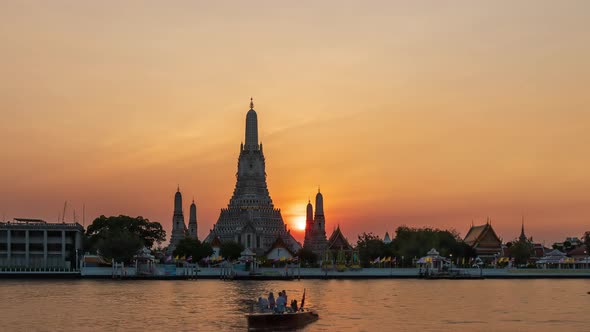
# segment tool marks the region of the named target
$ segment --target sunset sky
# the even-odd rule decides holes
[[[142,215],[171,229],[173,198],[178,183],[183,194],[185,214],[193,196],[198,204],[199,238],[204,238],[233,193],[237,163],[250,96],[254,98],[266,161],[270,194],[288,224],[295,228],[296,219],[304,215],[308,197],[314,198],[319,184],[324,195],[327,233],[339,224],[352,243],[359,232],[391,233],[400,225],[454,228],[464,236],[471,222],[483,224],[488,216],[504,241],[518,237],[523,214],[528,235],[548,245],[567,236],[580,236],[590,225],[590,1],[578,1],[228,1],[2,1],[0,9],[0,218],[27,217],[56,221],[66,199],[69,205],[66,219],[71,220],[74,207],[81,223],[82,205],[86,205],[86,225],[98,215]],[[304,233],[293,229],[300,241]]]

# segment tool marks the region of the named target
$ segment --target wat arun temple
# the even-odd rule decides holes
[[[296,252],[301,248],[301,244],[294,239],[282,218],[281,210],[275,207],[269,193],[266,181],[265,159],[263,151],[263,147],[258,138],[258,118],[251,99],[250,107],[246,117],[245,143],[241,143],[236,176],[237,180],[233,194],[229,201],[227,208],[222,208],[218,220],[204,241],[211,242],[218,240],[222,242],[235,241],[243,244],[247,248],[258,255],[263,255],[274,245],[278,242],[282,242],[291,252]]]

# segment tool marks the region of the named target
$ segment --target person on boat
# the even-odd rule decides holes
[[[273,292],[270,292],[268,298],[269,309],[274,310],[276,304]]]
[[[276,301],[276,309],[275,311],[279,313],[284,313],[286,306],[286,301],[283,293],[281,292],[279,292],[279,296]]]
[[[297,312],[298,310],[297,304],[297,300],[295,299],[294,298],[291,302],[291,310],[292,308],[293,312]]]
[[[259,297],[258,302],[259,308],[263,310],[268,309],[269,305],[269,304],[268,300],[262,297]]]
[[[287,295],[285,290],[282,290],[282,293],[285,300],[285,303],[288,303]]]

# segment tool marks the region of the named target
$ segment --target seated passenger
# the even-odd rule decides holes
[[[294,311],[292,312],[297,312],[298,310],[297,304],[297,300],[295,299],[291,301],[291,309]]]
[[[269,304],[267,299],[260,297],[259,297],[258,301],[258,305],[260,309],[265,310],[269,308]]]
[[[276,300],[276,309],[275,311],[279,313],[283,313],[284,312],[286,307],[286,303],[284,295],[280,291],[279,296]]]
[[[269,296],[268,297],[269,308],[272,310],[275,308],[275,303],[276,305],[273,292],[270,292]]]

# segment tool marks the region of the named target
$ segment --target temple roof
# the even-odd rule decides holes
[[[218,236],[214,236],[214,237],[211,243],[211,247],[220,247],[221,245],[221,241]]]
[[[328,249],[352,249],[352,247],[342,233],[339,226],[334,230],[328,241]]]
[[[475,245],[484,238],[487,234],[491,234],[497,241],[501,243],[500,238],[496,234],[492,227],[490,223],[486,223],[486,224],[478,226],[472,226],[465,237],[464,242],[471,246]]]
[[[391,238],[390,237],[388,232],[386,231],[383,241],[386,244],[388,244],[392,242]]]
[[[277,238],[264,255],[268,255],[273,249],[278,248],[282,248],[288,251],[291,255],[292,256],[296,256],[296,253],[292,251],[290,247],[285,243],[281,236],[278,236]]]

